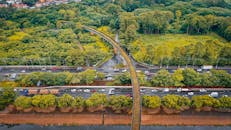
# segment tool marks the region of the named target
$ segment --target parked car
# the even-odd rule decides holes
[[[189,97],[190,96],[193,96],[194,94],[194,92],[188,92]]]
[[[83,92],[88,93],[90,93],[90,90],[88,89],[84,89]]]
[[[198,90],[202,93],[204,93],[208,91],[205,89],[202,89]]]
[[[115,88],[110,88],[112,89],[109,89],[108,95],[114,95],[115,93]]]

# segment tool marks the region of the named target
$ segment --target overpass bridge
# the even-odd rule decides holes
[[[93,28],[86,26],[83,25],[82,27],[86,30],[87,30],[98,35],[106,41],[109,42],[112,46],[118,50],[126,62],[130,72],[133,89],[132,88],[133,94],[133,101],[132,118],[132,122],[131,126],[132,130],[140,130],[141,116],[141,103],[140,92],[139,83],[136,72],[135,66],[134,66],[132,61],[125,51],[120,47],[119,43],[118,43],[109,36],[108,35],[96,30]]]

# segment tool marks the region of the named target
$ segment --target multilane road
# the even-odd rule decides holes
[[[98,35],[105,40],[111,44],[114,48],[118,49],[118,50],[125,60],[128,66],[131,77],[132,84],[133,88],[133,105],[132,118],[132,122],[131,126],[132,130],[140,130],[141,112],[141,104],[140,93],[139,84],[136,72],[136,70],[131,60],[125,51],[121,48],[119,44],[106,34],[103,33],[87,26],[83,26],[83,28]]]

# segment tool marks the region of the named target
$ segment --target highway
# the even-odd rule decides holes
[[[61,96],[66,93],[71,95],[75,97],[77,96],[81,96],[82,97],[87,98],[91,96],[91,94],[96,92],[106,94],[107,96],[116,95],[124,95],[132,97],[132,86],[51,86],[49,87],[35,87],[27,88],[29,87],[23,88],[21,87],[15,88],[15,93],[16,91],[17,95],[22,95],[31,96],[35,94],[44,94],[44,92],[52,93],[52,91],[56,90],[56,94],[57,96]],[[224,96],[230,96],[231,98],[231,88],[171,88],[151,87],[140,87],[140,91],[141,95],[156,95],[162,97],[168,94],[173,94],[188,97],[190,98],[195,95],[209,95],[213,92],[217,92],[218,94],[216,98],[218,98]],[[27,91],[30,93],[25,93],[25,91]]]

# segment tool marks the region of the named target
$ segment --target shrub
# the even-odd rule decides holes
[[[67,94],[62,95],[61,97],[57,98],[57,105],[59,108],[66,107],[70,107],[72,104],[74,100],[74,99],[71,95]]]
[[[161,101],[160,97],[156,96],[154,96],[144,95],[142,98],[142,105],[148,108],[154,108],[152,109],[160,107],[161,103]]]
[[[162,105],[165,107],[172,109],[180,110],[180,109],[181,105],[180,107],[181,103],[180,105],[179,102],[180,96],[176,95],[167,95],[163,97],[162,100]]]
[[[90,96],[92,97],[89,97],[86,101],[86,106],[89,107],[96,107],[100,105],[105,105],[107,102],[106,94],[103,94],[95,93]]]
[[[4,87],[2,91],[0,91],[0,110],[4,109],[6,106],[14,102],[14,100],[16,96],[15,92],[14,92],[12,87]]]
[[[218,99],[219,103],[219,108],[231,108],[231,97],[222,97]]]
[[[24,96],[20,96],[15,100],[14,104],[16,107],[20,107],[20,108],[24,109],[32,107],[32,99],[33,98]]]
[[[198,96],[193,96],[192,99],[192,106],[196,108],[197,109],[199,109],[203,107],[213,107],[215,104],[217,100],[218,99],[214,99],[214,98],[207,95],[200,95]]]
[[[115,97],[114,95],[110,97],[108,103],[108,105],[114,109],[131,108],[132,106],[132,99],[129,97],[124,95],[116,96]]]
[[[46,108],[45,109],[49,107],[53,107],[56,106],[56,97],[54,95],[48,94],[50,95],[37,95],[33,97],[32,98],[32,105],[36,107],[42,108]]]
[[[85,103],[85,101],[83,97],[76,97],[73,101],[71,105],[71,106],[75,108],[84,107]]]

